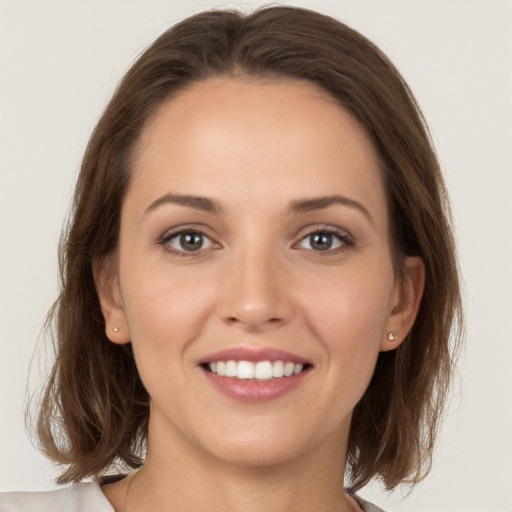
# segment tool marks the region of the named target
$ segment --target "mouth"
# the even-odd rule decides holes
[[[299,387],[314,367],[310,361],[293,353],[271,348],[263,348],[257,349],[246,347],[234,347],[210,355],[198,362],[199,366],[209,382],[218,390],[230,398],[247,403],[252,402],[256,403],[276,399]]]
[[[226,377],[241,380],[266,382],[264,381],[287,378],[306,372],[313,366],[309,363],[296,363],[292,361],[280,360],[273,361],[267,360],[257,361],[237,360],[232,359],[228,360],[219,360],[201,364],[204,370],[222,377]]]

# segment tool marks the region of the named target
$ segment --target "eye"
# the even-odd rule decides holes
[[[202,250],[211,248],[214,245],[211,239],[201,232],[192,230],[183,230],[181,231],[168,234],[170,235],[165,236],[162,242],[165,246],[174,252],[179,253],[195,253]]]
[[[344,232],[340,232],[326,229],[322,229],[311,233],[301,239],[297,246],[300,248],[310,250],[317,252],[321,252],[341,250],[352,245],[352,242],[348,235]]]

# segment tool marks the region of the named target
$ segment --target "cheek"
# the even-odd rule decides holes
[[[178,368],[183,368],[183,362],[187,348],[200,334],[209,315],[208,305],[213,303],[210,297],[213,292],[212,287],[204,284],[205,280],[193,279],[175,272],[171,275],[162,265],[149,265],[146,269],[127,260],[125,267],[121,267],[121,276],[123,302],[135,356],[140,375],[147,389],[151,392],[152,382],[162,376],[177,375]]]
[[[145,255],[139,257],[135,254],[121,262],[120,271],[123,301],[132,338],[147,338],[150,333],[154,335],[167,333],[164,336],[176,338],[176,330],[191,329],[196,325],[200,325],[200,320],[205,314],[205,305],[213,291],[211,279],[203,278],[196,272],[191,273],[187,265],[180,269],[169,265],[165,257],[159,254],[152,258]]]
[[[386,323],[390,307],[390,301],[393,289],[393,274],[391,266],[377,265],[368,265],[360,267],[342,268],[337,272],[330,275],[328,279],[311,279],[303,283],[302,301],[309,304],[302,309],[310,312],[311,323],[324,334],[320,338],[326,337],[330,339],[340,336],[347,341],[354,338],[363,342],[367,341],[380,342],[380,335]]]
[[[356,393],[362,393],[370,380],[379,351],[390,308],[390,299],[393,287],[393,277],[392,270],[381,266],[372,271],[372,267],[366,267],[366,272],[357,272],[355,268],[350,272],[341,272],[334,279],[326,280],[322,283],[317,280],[311,280],[304,288],[302,299],[307,305],[302,308],[308,327],[323,346],[328,357],[329,372],[330,378],[352,384],[361,383]]]

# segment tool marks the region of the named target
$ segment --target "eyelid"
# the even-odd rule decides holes
[[[158,239],[157,243],[173,254],[185,257],[196,257],[202,255],[207,251],[214,249],[219,249],[223,247],[214,237],[208,234],[209,230],[206,226],[194,224],[177,226],[169,229]],[[339,227],[327,224],[316,224],[300,229],[301,233],[297,236],[297,241],[292,244],[292,249],[303,249],[307,251],[326,255],[331,255],[343,252],[355,245],[355,238],[347,231]],[[211,242],[210,246],[205,248],[201,248],[196,251],[189,251],[177,249],[169,245],[169,240],[186,233],[193,233],[200,234]],[[298,246],[304,239],[318,233],[323,233],[336,236],[341,241],[341,246],[327,249],[324,251],[316,251],[312,249],[302,248]]]
[[[183,225],[168,229],[158,240],[157,243],[163,247],[167,251],[175,255],[183,257],[195,257],[203,255],[208,250],[221,248],[221,245],[214,238],[207,233],[208,230],[203,226],[193,225]],[[172,239],[187,233],[200,235],[210,241],[210,246],[204,248],[202,247],[196,251],[191,251],[181,250],[171,246],[169,243]]]
[[[318,233],[322,233],[336,236],[341,242],[341,246],[333,249],[328,249],[324,251],[315,251],[312,249],[303,249],[308,251],[327,255],[342,252],[355,245],[355,238],[346,230],[332,225],[324,224],[309,226],[301,230],[301,234],[298,236],[298,240],[294,243],[292,247],[297,249],[301,249],[298,245],[308,237]]]

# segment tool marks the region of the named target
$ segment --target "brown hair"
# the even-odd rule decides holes
[[[462,323],[457,265],[444,184],[424,121],[411,92],[391,62],[367,38],[333,18],[307,10],[290,7],[270,7],[247,15],[231,11],[211,11],[192,16],[165,32],[140,56],[121,82],[92,135],[86,151],[76,189],[68,228],[63,235],[60,251],[61,293],[48,318],[53,326],[57,357],[42,400],[37,433],[43,453],[66,467],[58,482],[76,481],[106,472],[115,462],[137,468],[143,461],[149,413],[149,397],[139,378],[130,345],[121,346],[111,343],[105,335],[105,326],[93,280],[92,263],[117,250],[122,201],[130,181],[131,163],[142,130],[164,101],[195,82],[217,75],[289,77],[308,80],[329,93],[360,122],[370,135],[380,155],[389,202],[395,270],[402,279],[405,275],[404,256],[420,255],[426,267],[426,284],[417,319],[407,339],[394,351],[380,353],[372,381],[354,411],[348,447],[348,470],[353,489],[358,489],[377,475],[390,490],[402,482],[418,482],[430,467],[434,438],[452,372],[453,360],[449,346],[451,331]],[[460,331],[451,340],[456,347]]]

